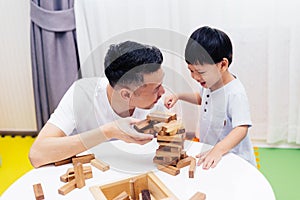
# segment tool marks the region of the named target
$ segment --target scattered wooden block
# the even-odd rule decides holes
[[[74,170],[76,185],[77,188],[81,188],[85,186],[85,178],[83,172],[83,167],[81,163],[76,163],[74,166]]]
[[[112,199],[115,200],[130,200],[129,196],[124,190],[123,192],[119,194],[119,195]]]
[[[158,163],[157,167],[158,169],[171,175],[175,176],[179,174],[180,173],[180,169],[176,168],[178,167],[171,166],[159,165]]]
[[[196,159],[192,157],[191,156],[191,161],[189,171],[189,178],[194,178],[194,174],[196,169]]]
[[[33,186],[35,197],[36,200],[40,200],[44,199],[44,195],[43,190],[41,184],[42,183],[37,183],[39,184],[34,184]]]
[[[71,181],[65,184],[65,185],[58,189],[58,193],[64,195],[65,195],[76,188],[76,181],[75,179]]]
[[[176,166],[178,168],[182,168],[187,166],[191,164],[191,159],[193,158],[190,157],[189,157],[179,160]]]
[[[206,198],[206,194],[200,192],[196,192],[189,200],[205,200]]]
[[[100,170],[104,172],[105,171],[111,168],[110,167],[107,163],[106,163],[98,159],[95,159],[91,160],[91,165],[92,165]]]
[[[70,181],[75,179],[75,174],[71,174],[69,175],[65,174],[60,176],[60,180],[63,182],[70,182]],[[92,171],[84,171],[84,178],[87,179],[93,178],[93,176]]]
[[[95,159],[95,155],[93,154],[88,154],[86,155],[78,156],[74,158],[72,158],[72,162],[75,166],[76,163],[80,163],[84,164],[86,163],[90,163],[91,160]]]
[[[130,195],[131,199],[136,200],[136,198],[135,191],[136,193],[135,188],[135,180],[134,179],[130,179],[129,184],[130,191]]]
[[[72,158],[75,158],[75,156],[59,161],[55,162],[54,165],[57,166],[64,165],[65,164],[72,163]]]

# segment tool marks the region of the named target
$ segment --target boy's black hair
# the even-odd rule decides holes
[[[109,49],[105,57],[104,65],[105,67],[105,74],[108,79],[111,86],[113,87],[117,84],[124,86],[132,83],[135,84],[143,83],[144,80],[143,77],[144,74],[148,74],[156,71],[160,68],[163,61],[163,57],[161,51],[157,48],[153,46],[144,45],[136,42],[130,41],[126,41],[122,43],[110,45]]]
[[[229,37],[222,31],[206,26],[200,28],[193,32],[188,41],[185,50],[185,59],[188,64],[214,64],[220,62],[224,58],[228,59],[230,65],[232,61],[232,44]]]

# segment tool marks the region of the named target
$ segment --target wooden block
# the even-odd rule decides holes
[[[143,120],[134,124],[134,128],[139,132],[143,132],[145,130],[153,127],[153,124],[149,121],[151,120],[146,119],[144,120]]]
[[[173,114],[174,115],[164,113],[162,112],[157,111],[152,113],[151,113],[147,115],[147,119],[153,121],[164,122],[168,123],[169,122],[175,118],[176,118],[176,113],[175,115]]]
[[[182,148],[182,147],[175,146],[177,147],[173,146],[175,147],[169,146],[164,146],[160,145],[158,149],[161,151],[170,152],[179,153],[181,156]]]
[[[129,196],[124,190],[123,192],[119,194],[119,195],[112,199],[115,200],[130,200]]]
[[[182,159],[178,161],[176,167],[178,168],[182,168],[187,166],[191,164],[191,161],[192,157],[189,157]]]
[[[136,200],[135,189],[135,180],[134,179],[130,179],[129,183],[130,191],[130,196],[132,200]]]
[[[74,157],[76,156],[72,157],[59,161],[55,162],[54,165],[57,166],[64,165],[65,164],[72,163],[72,158],[76,158]]]
[[[33,186],[35,197],[36,200],[40,200],[44,199],[44,195],[42,187],[40,183],[36,184],[33,185]]]
[[[159,146],[167,146],[172,147],[183,148],[184,144],[183,142],[158,142]]]
[[[71,191],[76,188],[76,181],[75,179],[71,181],[66,184],[60,188],[58,189],[58,193],[64,195],[65,195]]]
[[[83,167],[81,163],[76,163],[74,166],[74,170],[76,185],[77,188],[81,188],[85,186],[85,178],[83,172]]]
[[[92,165],[102,171],[106,171],[106,170],[110,169],[110,166],[106,163],[98,159],[94,159],[92,160],[91,161],[91,165]]]
[[[63,182],[70,182],[70,181],[75,179],[75,175],[74,173],[69,175],[65,174],[61,176],[60,175],[60,180]],[[89,179],[93,177],[92,171],[84,171],[84,177],[85,179]]]
[[[192,157],[191,157],[190,161],[191,159],[191,161],[189,169],[189,178],[194,178],[194,174],[196,169],[196,159]]]
[[[161,131],[163,126],[167,123],[161,122],[159,123],[158,123],[154,125],[153,124],[153,129],[157,132]]]
[[[72,158],[73,165],[74,164],[79,163],[83,164],[88,163],[90,163],[91,160],[95,158],[94,154],[88,154],[86,155],[78,156],[74,158]]]
[[[158,135],[157,137],[157,141],[159,142],[163,141],[172,142],[183,142],[184,140],[183,134],[175,134],[177,135],[169,136],[164,136]]]
[[[171,166],[159,165],[158,163],[157,167],[158,169],[171,175],[175,176],[179,174],[180,173],[180,169],[179,169],[176,167]]]
[[[186,153],[186,151],[181,151],[181,155],[180,158],[183,159],[188,157]]]
[[[153,159],[153,163],[163,165],[176,165],[178,160],[178,158],[176,157],[161,157],[155,156]]]
[[[173,152],[165,151],[162,149],[157,149],[156,152],[156,156],[161,157],[165,156],[170,157],[175,157],[180,158],[180,152]]]
[[[74,174],[74,167],[70,168],[69,168],[66,173],[66,175],[69,175]],[[92,170],[91,166],[83,166],[83,171],[85,172],[92,171]]]
[[[200,192],[196,192],[189,200],[205,200],[206,198],[206,194]]]

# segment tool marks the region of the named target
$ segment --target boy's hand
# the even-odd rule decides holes
[[[220,160],[221,160],[222,156],[222,152],[218,150],[218,149],[214,147],[214,148],[208,151],[203,152],[197,155],[196,154],[196,158],[199,158],[197,165],[199,166],[203,163],[202,168],[207,170],[207,169],[216,167]]]
[[[178,100],[178,96],[174,95],[169,95],[171,96],[166,96],[164,100],[164,103],[165,107],[169,109],[173,107]]]

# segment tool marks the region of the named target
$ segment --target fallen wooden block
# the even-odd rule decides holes
[[[179,160],[176,166],[178,168],[182,168],[187,166],[191,164],[191,162],[192,158],[190,157],[186,157],[186,158]]]
[[[200,192],[196,192],[189,200],[205,200],[206,198],[206,194]]]
[[[71,163],[72,163],[72,158],[75,158],[75,156],[59,161],[53,163],[55,164],[53,165],[58,166],[66,164]]]
[[[176,168],[178,167],[171,166],[159,165],[158,163],[157,167],[158,169],[171,175],[175,176],[179,174],[180,173],[180,169]]]
[[[196,169],[196,159],[192,157],[191,156],[191,161],[189,171],[189,178],[194,178],[194,174]]]
[[[35,197],[36,200],[40,200],[44,199],[44,195],[43,190],[41,184],[42,183],[37,183],[39,184],[34,184],[33,186]]]
[[[86,164],[84,163],[90,163],[91,160],[95,159],[95,155],[93,154],[86,154],[88,155],[77,156],[74,158],[72,158],[72,162],[75,166],[76,163]]]
[[[91,165],[92,165],[102,171],[105,171],[110,169],[110,166],[106,163],[98,159],[95,159],[91,160]]]
[[[76,188],[76,181],[75,179],[71,181],[65,184],[65,185],[58,189],[58,193],[64,195],[65,195],[70,192]]]

